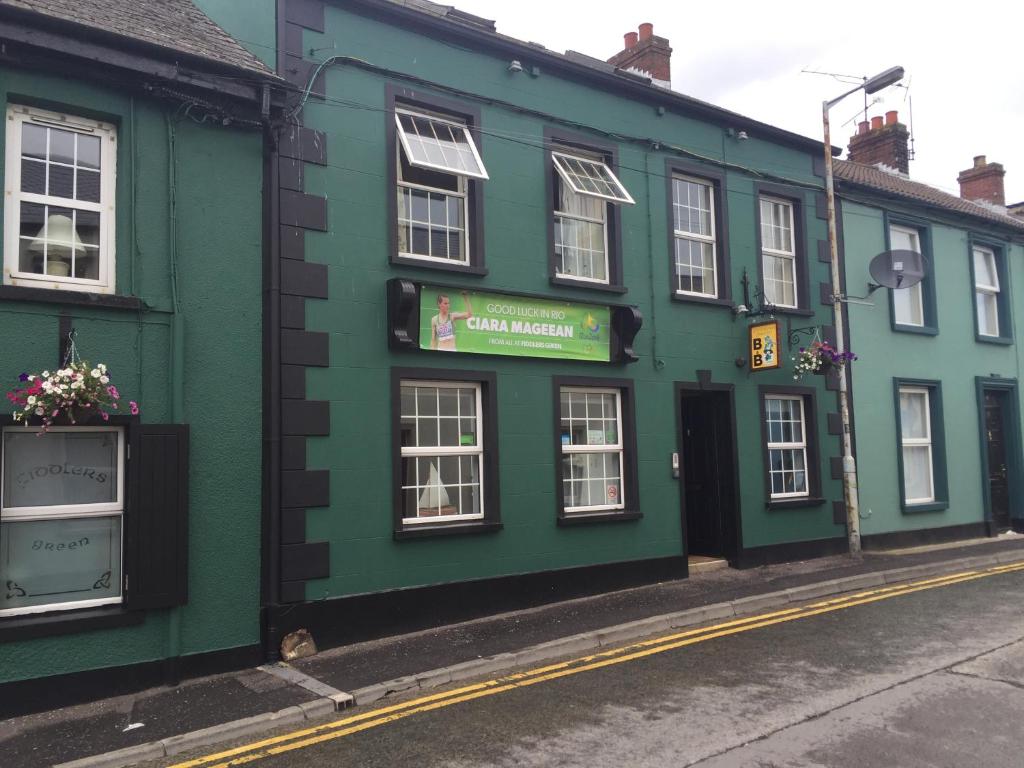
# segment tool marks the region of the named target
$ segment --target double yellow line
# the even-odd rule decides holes
[[[968,571],[906,584],[874,589],[811,604],[753,616],[638,642],[578,658],[422,697],[340,719],[318,726],[295,731],[173,765],[169,768],[230,768],[351,735],[418,714],[585,672],[631,661],[713,639],[914,593],[1001,574],[1024,570],[1024,562],[975,571]]]

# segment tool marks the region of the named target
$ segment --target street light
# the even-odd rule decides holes
[[[828,234],[833,292],[832,298],[835,321],[836,345],[841,352],[845,349],[845,328],[842,309],[842,299],[837,240],[833,169],[830,134],[829,110],[846,97],[860,90],[870,95],[901,80],[904,75],[903,67],[893,67],[866,80],[856,87],[829,101],[823,101],[822,107],[823,121]],[[861,544],[856,466],[852,447],[846,374],[844,370],[839,377],[840,412],[842,425],[843,455],[843,488],[847,519],[849,552],[853,555],[861,552]]]

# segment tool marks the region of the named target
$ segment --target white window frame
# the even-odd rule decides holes
[[[789,251],[771,248],[766,245],[762,236],[761,240],[762,262],[762,282],[766,302],[780,308],[798,308],[800,299],[797,265],[797,232],[795,226],[795,204],[790,200],[764,195],[760,195],[758,200],[759,226],[764,227],[763,202],[784,206],[788,213],[791,247]],[[793,304],[787,304],[769,301],[767,295],[767,288],[768,276],[766,272],[768,261],[767,257],[772,257],[787,260],[789,264],[789,273],[792,281],[793,295]]]
[[[395,120],[398,134],[400,141],[410,165],[416,166],[452,175],[485,180],[490,179],[468,126],[463,122],[444,117],[424,111],[398,107],[395,111]],[[451,165],[436,164],[428,161],[415,159],[409,142],[409,138],[399,116],[403,114],[412,117],[462,130],[461,131],[480,171],[476,172]],[[437,144],[443,156],[444,151],[438,140]],[[419,137],[422,142],[424,137]]]
[[[1001,286],[999,280],[997,255],[993,249],[983,245],[973,245],[972,250],[972,259],[974,270],[976,311],[978,322],[978,333],[983,336],[995,338],[999,337],[1001,333],[999,311]],[[983,300],[988,297],[995,302],[995,325],[994,332],[987,332],[982,328],[983,306]],[[992,285],[983,281],[983,276],[977,268],[976,259],[980,253],[981,258],[991,265],[991,274],[995,277],[995,281]]]
[[[571,506],[565,506],[564,482],[572,478],[562,477],[562,484],[560,489],[563,514],[571,515],[610,511],[621,511],[625,509],[626,490],[624,438],[622,412],[622,393],[618,388],[573,386],[562,386],[559,391],[559,403],[563,394],[609,394],[615,397],[618,442],[614,444],[590,445],[570,445],[562,444],[560,458],[566,455],[595,454],[599,453],[606,454],[617,453],[619,461],[619,501],[615,504]],[[559,424],[562,416],[559,412]]]
[[[907,288],[893,289],[893,319],[895,324],[913,327],[924,327],[926,323],[923,287],[923,280]],[[903,294],[909,297],[911,314],[916,304],[919,310],[920,322],[916,322],[911,318],[903,319],[899,317],[895,299],[897,291],[904,291],[909,293]],[[895,225],[890,225],[890,247],[892,243],[892,233],[897,232],[907,236],[913,246],[910,250],[921,253],[921,240],[920,231],[911,227]]]
[[[707,298],[718,298],[718,258],[715,199],[715,185],[709,181],[683,175],[675,174],[672,178],[673,195],[672,199],[673,213],[673,229],[675,241],[684,240],[711,245],[712,268],[711,277],[712,292],[687,291],[679,287],[679,280],[677,254],[673,252],[672,256],[676,269],[676,284],[674,288],[676,294],[680,295]],[[680,181],[697,185],[708,188],[710,232],[710,236],[675,228],[676,221],[675,210],[680,204],[675,195],[675,181]]]
[[[769,484],[770,499],[776,500],[809,497],[811,486],[811,469],[807,450],[808,442],[807,424],[804,397],[797,395],[772,394],[764,396],[764,401],[767,441]],[[771,450],[792,451],[800,451],[803,456],[805,487],[804,491],[787,493],[777,493],[772,490]],[[767,423],[769,410],[767,404],[769,400],[779,400],[794,401],[798,403],[802,440],[789,442],[771,442],[770,437],[770,428]]]
[[[400,459],[426,457],[462,456],[466,455],[475,456],[479,481],[479,513],[420,517],[406,517],[403,510],[402,524],[410,526],[458,521],[481,520],[485,518],[484,433],[483,402],[482,393],[483,385],[476,381],[401,379],[399,389],[408,385],[414,388],[471,389],[475,390],[476,424],[477,445],[473,446],[400,446]],[[400,489],[403,493],[411,487],[402,485]],[[402,418],[400,405],[398,419]]]
[[[6,285],[112,294],[115,289],[115,208],[117,137],[115,126],[104,122],[17,105],[9,105],[6,112],[7,121],[5,160],[4,270],[2,283]],[[19,253],[21,203],[45,205],[99,213],[98,279],[77,278],[20,271]],[[22,143],[22,126],[27,123],[100,137],[100,202],[96,203],[61,197],[21,191]]]
[[[589,157],[582,153],[576,154],[557,151],[551,151],[554,166],[559,175],[575,194],[592,197],[615,203],[632,205],[636,203],[622,183],[602,159],[595,157]],[[606,194],[594,191],[581,186],[577,183],[576,174],[572,172],[568,165],[569,160],[583,165],[585,164],[601,171],[597,174],[605,184],[617,190],[617,194]]]
[[[427,111],[396,108],[396,129],[400,140],[397,148],[396,169],[396,183],[398,195],[403,195],[403,188],[458,199],[464,225],[461,234],[462,259],[454,259],[398,249],[399,258],[418,260],[439,264],[467,266],[472,264],[470,249],[471,241],[468,178],[487,179],[486,170],[479,176],[454,171],[448,167],[413,161],[406,136],[398,116],[402,114],[461,127],[465,130],[474,154],[483,170],[483,165],[466,124],[437,116]],[[456,191],[407,181],[402,176],[402,157],[403,153],[410,166],[419,167],[453,177],[456,181]],[[395,228],[412,228],[412,219],[403,222],[399,218],[402,202],[397,202]],[[451,227],[446,224],[444,228],[450,231]],[[412,239],[410,232],[409,244],[411,247]]]
[[[612,199],[596,194],[578,192],[574,184],[566,180],[566,175],[555,160],[556,156],[565,157],[595,163],[600,161],[581,155],[570,155],[563,153],[552,152],[553,163],[561,183],[568,186],[568,191],[573,194],[586,197],[591,197],[606,201],[600,208],[602,214],[599,218],[584,216],[560,210],[560,203],[561,195],[556,193],[554,197],[552,215],[552,219],[565,219],[601,225],[603,238],[604,279],[584,276],[567,272],[560,271],[556,262],[555,275],[559,279],[603,285],[611,285],[611,261],[609,251],[608,222],[608,203]],[[562,246],[563,250],[562,261],[563,268],[565,261],[564,250],[566,246],[563,240]],[[555,257],[557,263],[557,253]]]
[[[124,428],[111,426],[69,427],[50,427],[48,431],[52,433],[73,432],[115,432],[118,438],[117,447],[118,475],[115,501],[101,503],[22,507],[5,507],[4,484],[6,455],[4,435],[11,432],[31,431],[35,428],[20,427],[4,427],[0,432],[0,521],[4,523],[101,517],[119,517],[121,521],[119,550],[122,578],[124,565],[124,511],[126,460]],[[0,617],[86,608],[122,603],[124,599],[124,590],[120,588],[118,596],[88,600],[61,602],[7,609],[0,609]]]
[[[901,462],[903,466],[903,483],[902,494],[905,506],[935,502],[935,474],[933,440],[931,420],[931,391],[928,387],[906,386],[901,385],[898,390],[900,401],[904,394],[924,397],[925,436],[920,438],[907,438],[902,422],[902,406],[900,402],[900,411],[897,415],[900,419],[901,451]],[[926,447],[928,456],[929,478],[929,488],[930,492],[928,496],[911,498],[907,496],[908,480],[908,470],[907,463],[902,457],[902,450],[909,447],[916,448]]]

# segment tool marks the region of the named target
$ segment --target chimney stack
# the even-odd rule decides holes
[[[671,88],[670,60],[672,51],[668,39],[654,36],[652,23],[641,23],[637,32],[627,32],[624,36],[624,49],[609,59],[607,62],[618,68],[635,72],[651,78],[654,83],[665,88]]]
[[[960,187],[960,196],[965,199],[978,202],[986,202],[1001,206],[1005,206],[1004,180],[1005,171],[1002,165],[998,163],[987,163],[984,155],[974,156],[973,167],[959,173],[958,180]]]
[[[883,165],[905,174],[909,174],[909,158],[908,145],[909,133],[906,127],[898,121],[898,112],[889,110],[885,115],[872,117],[870,123],[863,121],[859,123],[857,133],[851,137],[848,149],[848,160],[867,165]]]

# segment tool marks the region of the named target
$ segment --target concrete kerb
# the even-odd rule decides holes
[[[528,647],[516,653],[503,653],[402,677],[277,711],[235,721],[145,744],[61,764],[54,768],[119,768],[231,739],[293,722],[324,717],[353,705],[366,705],[405,691],[437,688],[448,684],[536,665],[665,632],[826,596],[960,571],[971,570],[1024,561],[1024,552],[1002,552],[994,554],[855,575],[639,620],[599,630],[566,637]]]

